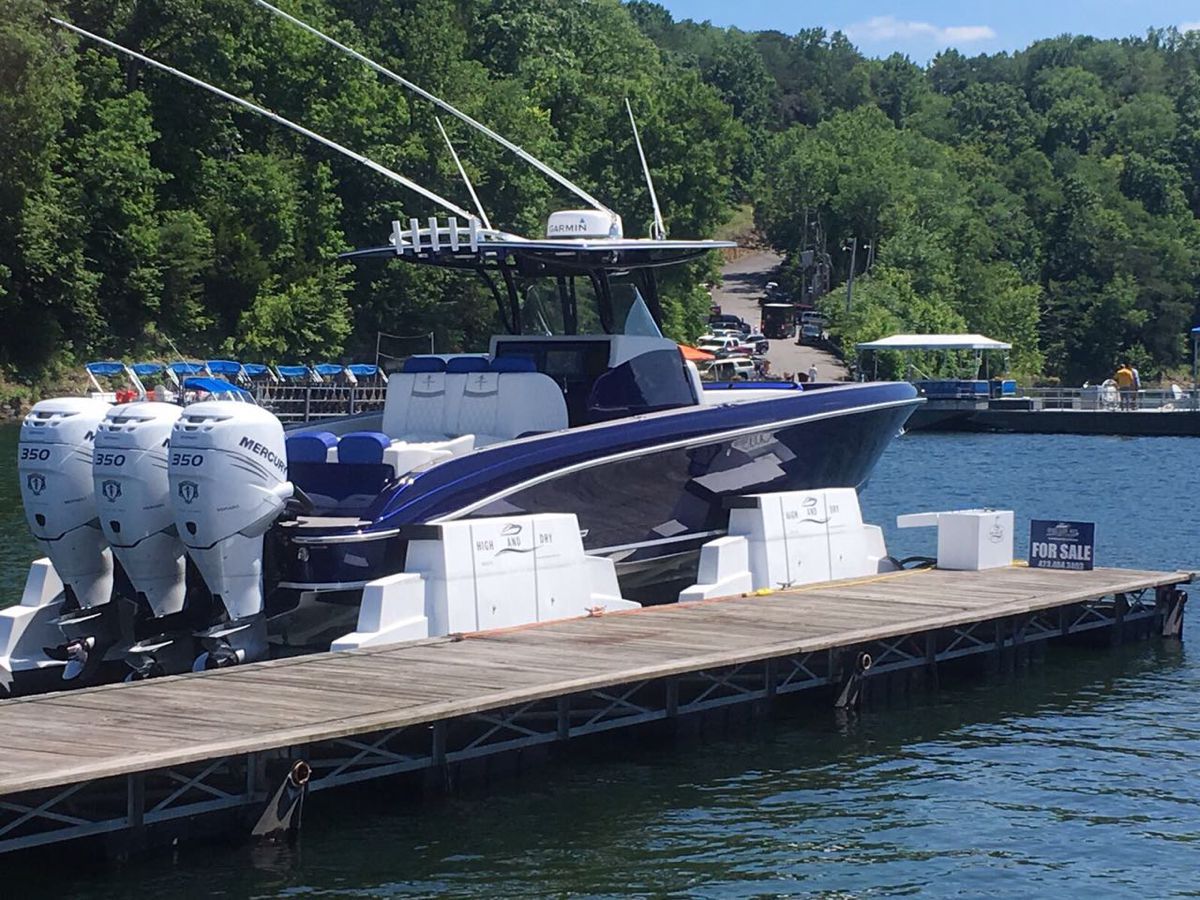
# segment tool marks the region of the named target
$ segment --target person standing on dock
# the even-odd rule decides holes
[[[1125,410],[1133,409],[1134,388],[1135,380],[1134,370],[1130,367],[1128,363],[1123,361],[1114,375],[1120,394],[1120,409]]]
[[[1136,366],[1130,365],[1133,378],[1132,392],[1132,409],[1138,409],[1140,405],[1140,391],[1141,389],[1140,374]]]

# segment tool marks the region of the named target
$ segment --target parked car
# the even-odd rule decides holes
[[[769,348],[769,341],[763,334],[755,332],[748,335],[744,338],[744,342],[754,347],[754,352],[761,354],[768,352]]]
[[[801,327],[800,339],[802,343],[817,344],[823,339],[823,331],[820,324],[815,322],[806,322]]]
[[[710,316],[709,321],[710,329],[715,328],[728,328],[737,330],[745,334],[751,330],[749,324],[736,315],[730,314],[724,314],[716,316]]]
[[[747,380],[756,378],[756,370],[753,361],[746,357],[733,356],[708,362],[701,371],[701,375],[705,380],[718,381]]]

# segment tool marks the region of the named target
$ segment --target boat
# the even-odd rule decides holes
[[[476,216],[420,187],[452,214],[444,218],[395,220],[381,243],[343,255],[360,266],[392,259],[481,277],[490,286],[506,331],[492,337],[486,353],[413,356],[388,378],[384,409],[289,429],[236,383],[191,375],[180,394],[204,397],[188,406],[140,400],[116,406],[95,398],[59,398],[38,403],[22,425],[19,463],[27,520],[64,587],[54,624],[62,640],[24,670],[83,684],[121,673],[130,678],[233,665],[288,651],[324,649],[353,626],[366,586],[404,571],[409,545],[450,522],[571,513],[587,554],[613,566],[622,597],[642,603],[670,602],[696,578],[701,547],[728,529],[731,506],[748,494],[864,486],[879,457],[922,400],[905,382],[795,385],[787,382],[707,383],[662,330],[657,273],[733,244],[667,238],[643,156],[655,214],[651,237],[625,238],[621,217],[572,184],[590,207],[550,213],[544,236],[529,238],[492,228],[479,202]],[[164,65],[55,19],[77,32],[164,69]]]

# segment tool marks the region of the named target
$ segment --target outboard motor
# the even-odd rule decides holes
[[[46,649],[46,654],[67,664],[62,677],[67,680],[96,669],[117,636],[115,604],[111,604],[114,575],[113,557],[98,522],[92,475],[94,440],[99,425],[111,407],[103,400],[71,397],[39,401],[23,421],[20,434],[18,466],[23,504],[31,533],[51,561],[64,586],[69,610],[56,621],[67,640],[62,646]]]
[[[214,668],[264,657],[267,651],[263,575],[263,535],[283,510],[294,489],[288,479],[283,427],[275,416],[259,406],[230,400],[198,402],[186,408],[174,425],[169,444],[169,476],[174,518],[179,535],[213,596],[221,601],[231,621],[199,635],[208,651],[196,659],[194,669]]]
[[[179,405],[157,402],[136,402],[111,408],[97,430],[92,471],[101,530],[125,572],[134,591],[155,619],[181,613],[187,592],[185,547],[176,533],[168,474],[168,442],[172,428],[184,410]],[[195,653],[189,629],[186,641],[158,638],[129,648],[133,677],[189,670]]]

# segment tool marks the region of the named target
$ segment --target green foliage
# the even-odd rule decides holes
[[[90,355],[166,355],[172,343],[188,354],[226,353],[272,361],[372,353],[376,331],[435,334],[437,348],[480,349],[498,326],[492,294],[477,278],[386,262],[339,264],[338,253],[386,241],[392,219],[441,212],[378,175],[175,78],[75,39],[45,20],[45,0],[10,0],[0,21],[0,371],[32,382]],[[350,0],[293,0],[290,10],[464,109],[564,172],[625,215],[627,234],[646,234],[652,215],[623,102],[629,97],[636,111],[668,229],[677,237],[709,234],[729,216],[735,191],[747,188],[757,164],[749,129],[763,127],[772,112],[774,83],[748,38],[715,48],[702,69],[659,52],[634,21],[638,12],[612,0],[403,0],[383,5]],[[467,206],[466,193],[435,124],[433,107],[244,0],[56,0],[52,11],[294,119]],[[527,235],[542,232],[547,213],[579,202],[502,148],[449,119],[446,125],[494,225]],[[671,333],[688,337],[702,323],[709,301],[697,285],[713,276],[706,261],[664,279],[662,297]]]
[[[560,169],[624,215],[627,234],[647,234],[652,216],[623,103],[633,104],[671,236],[708,236],[749,202],[761,232],[789,257],[785,271],[806,280],[802,250],[829,259],[834,292],[824,300],[843,346],[897,331],[969,329],[1014,343],[1013,370],[1077,381],[1104,377],[1119,356],[1132,356],[1147,379],[1185,362],[1184,334],[1200,315],[1200,33],[1168,29],[1118,41],[1061,35],[1014,53],[969,57],[948,49],[923,67],[900,55],[869,60],[838,31],[750,32],[681,20],[649,0],[394,0],[293,0],[290,10],[460,106]],[[191,353],[241,353],[275,359],[370,353],[376,331],[434,333],[438,348],[478,349],[499,325],[489,289],[476,279],[389,262],[340,265],[338,252],[383,243],[391,220],[436,211],[378,175],[157,71],[81,44],[45,21],[46,0],[9,0],[0,23],[0,375],[43,379],[92,354],[161,354],[172,341]],[[465,193],[427,104],[243,0],[51,0],[52,10],[298,120],[465,205]],[[577,201],[500,147],[450,120],[446,126],[495,224],[520,233],[540,233],[547,214]],[[676,338],[694,337],[708,308],[700,284],[715,277],[715,259],[665,275],[661,288],[666,328]],[[843,308],[850,237],[859,240],[853,309]]]
[[[756,218],[773,244],[789,255],[787,271],[798,272],[801,250],[829,253],[835,290],[824,301],[844,350],[853,357],[853,344],[892,333],[967,329],[1013,343],[1013,371],[1030,377],[1048,373],[1074,383],[1105,378],[1119,357],[1137,358],[1146,378],[1178,368],[1186,359],[1185,335],[1200,315],[1200,35],[1165,31],[1119,41],[1066,37],[1039,42],[1018,54],[967,58],[953,49],[938,55],[923,71],[898,55],[872,64],[871,101],[840,110],[827,107],[770,138],[755,187]],[[851,312],[843,308],[849,256],[838,248],[850,238],[875,246],[874,268],[865,273],[861,249]],[[775,48],[780,40],[769,32],[757,38]],[[823,61],[833,64],[832,46]]]

